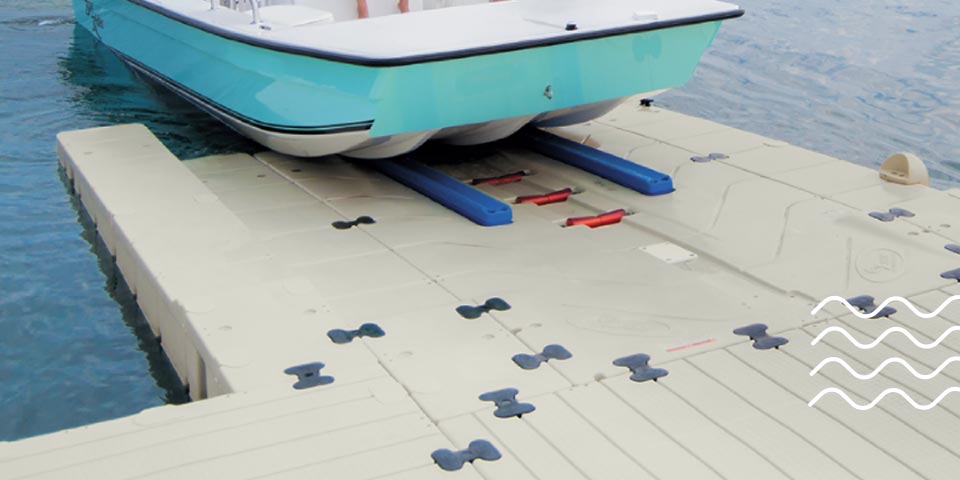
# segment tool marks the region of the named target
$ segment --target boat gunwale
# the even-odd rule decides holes
[[[293,45],[287,43],[255,37],[204,22],[146,0],[126,0],[129,2],[210,34],[241,43],[284,53],[367,67],[395,67],[495,54],[617,36],[740,18],[746,11],[740,8],[729,11],[621,27],[589,31],[542,39],[525,40],[489,46],[473,47],[450,51],[420,54],[398,57],[377,58]]]

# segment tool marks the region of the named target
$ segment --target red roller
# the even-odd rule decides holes
[[[573,190],[570,188],[564,188],[566,189],[555,191],[550,193],[538,195],[532,195],[520,196],[516,198],[515,203],[517,204],[532,203],[539,206],[555,203],[565,202],[573,194]]]
[[[495,177],[493,177],[474,179],[471,181],[471,185],[490,185],[495,186],[518,182],[522,180],[527,174],[523,171],[516,172]]]
[[[595,228],[620,223],[622,219],[627,213],[627,211],[622,209],[612,211],[594,216],[568,218],[566,222],[566,226],[584,225],[590,228]]]

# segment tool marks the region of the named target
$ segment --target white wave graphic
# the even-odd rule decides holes
[[[898,394],[914,408],[918,410],[925,411],[929,410],[935,407],[946,397],[952,393],[960,392],[960,387],[951,387],[942,392],[938,397],[928,404],[924,405],[918,403],[904,391],[898,388],[889,388],[880,393],[874,400],[867,404],[862,405],[855,402],[844,392],[837,388],[827,388],[823,390],[812,400],[808,404],[811,408],[824,396],[832,393],[838,395],[843,399],[852,407],[858,410],[863,411],[869,410],[875,407],[882,399],[891,394]]]
[[[861,374],[851,367],[847,362],[840,358],[836,357],[829,357],[820,362],[810,373],[810,376],[814,376],[823,368],[827,365],[833,363],[839,364],[844,368],[853,376],[861,380],[869,380],[874,378],[884,370],[889,365],[895,363],[902,365],[907,370],[915,377],[922,380],[928,380],[938,376],[950,363],[960,362],[960,356],[955,356],[947,359],[937,368],[929,374],[921,374],[903,358],[895,357],[889,358],[884,361],[874,370],[870,373],[865,374]]]
[[[828,297],[822,301],[811,311],[811,315],[815,315],[821,311],[826,305],[832,302],[837,302],[843,304],[853,314],[862,319],[870,319],[890,304],[896,302],[900,303],[909,309],[917,316],[921,318],[928,319],[935,317],[954,301],[960,300],[960,295],[954,295],[945,300],[937,309],[929,313],[921,311],[908,300],[902,297],[894,296],[887,299],[878,306],[874,311],[867,313],[861,313],[859,309],[848,302],[845,298],[837,296],[832,296]]]
[[[917,339],[908,331],[901,327],[892,327],[883,332],[879,337],[872,342],[867,344],[861,343],[857,340],[847,331],[841,327],[833,326],[825,329],[811,341],[811,345],[815,345],[821,341],[826,335],[835,332],[839,333],[846,337],[851,344],[862,350],[872,349],[882,342],[888,336],[894,333],[900,333],[909,340],[917,347],[925,350],[934,348],[938,346],[950,335],[955,332],[960,331],[960,326],[953,326],[949,328],[935,340],[930,343],[923,343]]]

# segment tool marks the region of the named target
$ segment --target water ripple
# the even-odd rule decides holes
[[[687,86],[660,96],[661,105],[777,138],[810,149],[872,167],[878,166],[890,153],[902,150],[913,151],[928,163],[935,186],[945,188],[960,184],[960,136],[954,135],[960,123],[960,3],[937,0],[921,0],[908,5],[892,1],[808,2],[746,0],[738,2],[748,13],[743,18],[725,23],[711,50],[705,56],[693,80]]]

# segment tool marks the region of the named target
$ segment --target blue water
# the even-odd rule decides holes
[[[895,151],[913,151],[926,161],[935,187],[948,188],[960,183],[960,2],[953,0],[806,0],[744,0],[739,3],[748,13],[742,19],[726,23],[710,51],[705,55],[694,80],[687,87],[662,95],[660,105],[775,138],[867,166],[875,167]]]
[[[184,401],[185,396],[130,297],[113,275],[113,268],[89,225],[67,192],[54,155],[54,135],[59,131],[123,122],[145,122],[172,151],[183,158],[256,147],[162,89],[139,80],[87,33],[74,27],[68,0],[0,0],[0,130],[0,440],[10,440],[131,414],[151,406]],[[661,105],[781,139],[868,166],[876,166],[891,152],[909,149],[925,159],[939,188],[960,186],[960,4],[934,0],[896,1],[870,0],[826,1],[744,0],[748,16],[726,24],[689,85],[657,98]]]
[[[229,130],[163,90],[139,81],[111,54],[84,31],[74,26],[68,1],[0,3],[0,44],[5,47],[0,60],[0,420],[0,440],[10,440],[131,414],[151,406],[185,401],[186,397],[130,296],[113,277],[113,268],[87,220],[81,216],[61,177],[54,152],[54,136],[58,131],[123,122],[146,122],[174,152],[187,157],[237,149],[245,150],[252,147]]]

